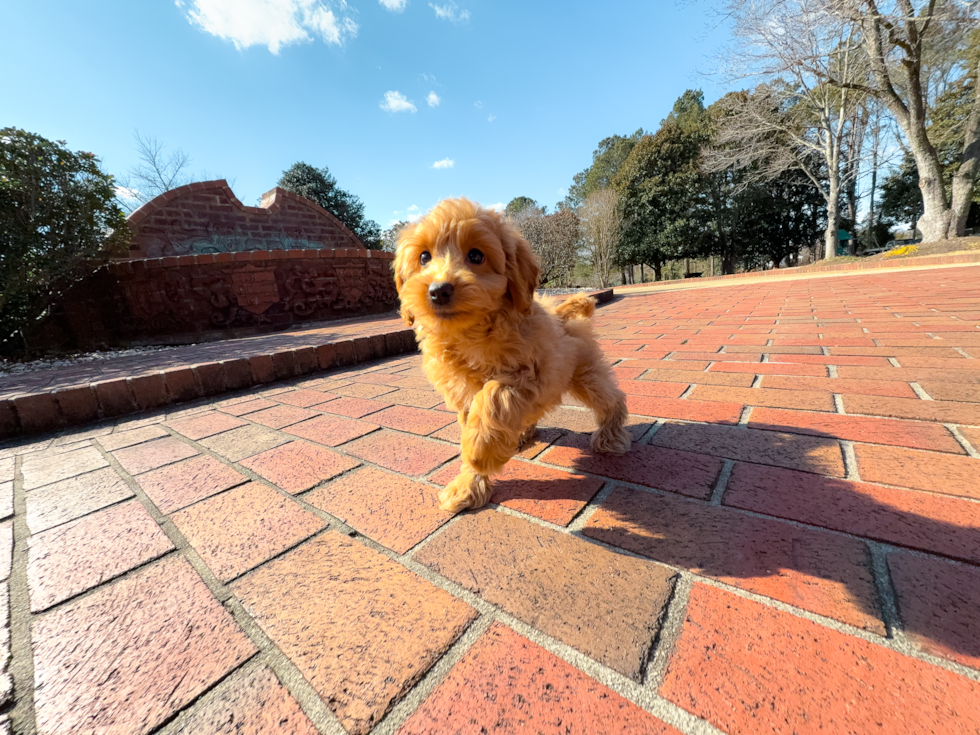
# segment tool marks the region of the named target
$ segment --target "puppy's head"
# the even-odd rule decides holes
[[[540,269],[534,254],[519,232],[498,214],[466,199],[448,199],[441,202],[419,222],[402,229],[393,266],[396,287],[401,301],[401,315],[410,327],[417,321],[429,329],[446,332],[473,324],[493,312],[510,309],[515,315],[529,312],[540,277]]]

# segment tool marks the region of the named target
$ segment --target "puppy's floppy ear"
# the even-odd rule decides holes
[[[527,241],[520,235],[519,231],[507,222],[501,221],[499,227],[499,233],[506,259],[507,292],[519,313],[528,313],[533,302],[534,294],[540,283],[541,270],[537,258]]]
[[[400,231],[398,240],[399,244],[396,250],[396,254],[395,258],[392,262],[392,266],[396,290],[401,300],[403,286],[408,277],[406,259],[406,248],[402,246],[407,240],[407,236],[414,232],[414,227],[407,226]],[[401,301],[400,310],[400,314],[406,325],[410,327],[414,325],[415,317]]]

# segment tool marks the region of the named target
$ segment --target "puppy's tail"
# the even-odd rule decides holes
[[[571,296],[555,307],[555,312],[563,322],[567,322],[573,319],[588,319],[592,317],[595,311],[596,301],[593,297],[582,294],[576,294]]]

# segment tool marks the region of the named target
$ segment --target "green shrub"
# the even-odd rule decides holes
[[[7,350],[22,346],[24,329],[41,317],[52,302],[72,284],[92,272],[113,255],[125,252],[131,234],[124,215],[116,204],[113,177],[102,171],[97,157],[90,153],[69,151],[63,141],[53,142],[15,127],[0,129],[0,346]]]

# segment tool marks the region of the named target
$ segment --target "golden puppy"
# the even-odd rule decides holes
[[[538,419],[559,404],[563,393],[571,393],[594,411],[599,427],[590,441],[595,452],[624,453],[631,447],[631,434],[623,427],[628,414],[624,398],[592,333],[590,319],[595,309],[594,299],[576,295],[562,303],[534,298],[541,270],[526,240],[498,214],[464,198],[442,201],[425,218],[401,232],[393,267],[403,320],[414,329],[422,351],[424,371],[451,409],[457,411],[462,435],[462,470],[439,495],[442,509],[452,511],[484,506],[492,494],[488,476],[498,471],[534,433]]]

